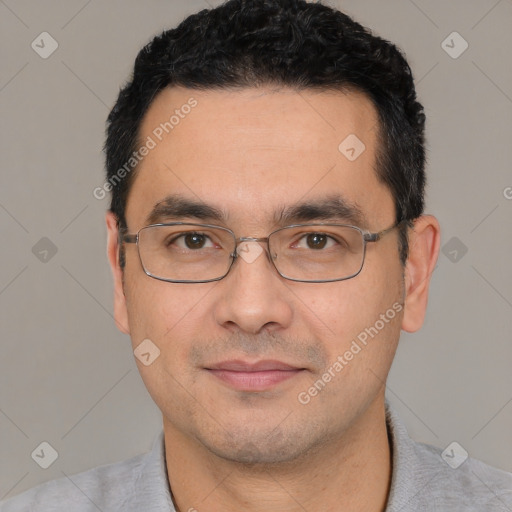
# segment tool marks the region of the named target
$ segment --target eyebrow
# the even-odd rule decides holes
[[[367,219],[360,207],[355,203],[348,200],[341,195],[337,194],[321,199],[312,200],[285,207],[274,217],[275,222],[281,225],[299,222],[324,221],[342,221],[360,227],[365,228],[367,224]]]
[[[367,226],[367,219],[360,207],[355,203],[348,200],[339,194],[324,198],[311,200],[281,207],[274,212],[272,220],[277,226],[283,226],[295,223],[322,221],[328,221],[348,223],[363,228]],[[218,222],[227,224],[228,218],[228,213],[210,204],[178,194],[172,194],[155,204],[152,210],[146,218],[147,225],[189,219],[206,222]]]
[[[202,221],[216,221],[221,222],[225,220],[227,216],[224,212],[217,208],[200,201],[190,199],[178,194],[172,194],[156,204],[146,219],[147,224],[156,224],[171,220],[180,220],[184,218],[190,218]]]

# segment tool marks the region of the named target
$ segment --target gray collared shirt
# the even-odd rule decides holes
[[[408,435],[406,428],[388,402],[386,402],[386,420],[392,448],[392,481],[386,512],[469,512],[512,512],[512,474],[489,466],[477,460],[468,458],[455,469],[462,459],[458,459],[458,449],[448,451],[443,459],[439,448],[413,441]],[[98,512],[175,512],[170,493],[165,461],[164,440],[162,431],[155,441],[151,452],[117,463],[98,467],[71,477],[55,480],[38,486],[8,500],[0,503],[0,512]]]

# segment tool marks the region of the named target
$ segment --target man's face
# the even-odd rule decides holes
[[[403,270],[398,259],[398,234],[396,229],[377,243],[369,243],[362,273],[349,280],[326,283],[293,282],[280,277],[264,252],[251,262],[239,257],[228,275],[220,281],[196,284],[165,283],[145,275],[134,244],[126,244],[125,298],[118,294],[116,309],[118,320],[128,325],[134,348],[148,338],[160,349],[160,355],[149,367],[138,363],[144,383],[163,414],[166,433],[174,439],[194,441],[211,452],[229,460],[252,462],[275,462],[291,460],[341,436],[383,394],[384,384],[397,346],[402,316],[397,305],[403,302]],[[368,98],[358,93],[249,89],[233,91],[199,91],[170,87],[155,99],[143,121],[140,134],[141,143],[149,136],[157,143],[140,164],[128,198],[126,218],[130,234],[144,227],[155,206],[171,195],[212,206],[224,213],[224,220],[189,217],[157,218],[159,222],[185,221],[215,224],[230,228],[237,237],[265,237],[277,228],[275,218],[282,210],[303,203],[320,203],[337,195],[361,210],[365,218],[363,228],[376,232],[394,224],[395,216],[392,194],[376,177],[377,113]],[[280,362],[296,369],[287,373],[274,373],[275,381],[264,373],[258,383],[227,373],[233,360],[239,363]],[[364,143],[365,149],[354,161],[349,147],[340,152],[339,144],[352,134]],[[178,109],[181,115],[168,134],[157,129]],[[345,218],[335,217],[318,222],[351,223]],[[198,104],[192,108],[180,109],[193,98]],[[394,304],[396,316],[388,313]]]

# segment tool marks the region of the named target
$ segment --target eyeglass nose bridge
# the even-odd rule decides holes
[[[250,237],[240,237],[236,239],[238,245],[239,242],[249,241],[254,242],[267,242],[269,238],[269,237],[258,238]]]

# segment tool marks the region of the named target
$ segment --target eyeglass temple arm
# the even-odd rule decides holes
[[[366,242],[375,242],[381,239],[384,235],[398,227],[405,222],[407,221],[404,219],[390,227],[379,232],[373,233],[366,233],[364,234],[364,238]]]
[[[136,234],[121,234],[120,232],[119,237],[119,242],[120,244],[125,243],[137,243],[137,239],[138,235]]]

